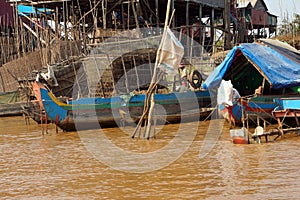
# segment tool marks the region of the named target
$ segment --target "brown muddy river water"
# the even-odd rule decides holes
[[[147,140],[143,139],[134,139],[130,137],[134,127],[118,128],[111,128],[103,130],[93,130],[67,133],[60,131],[56,135],[54,125],[49,125],[48,134],[42,135],[40,126],[31,121],[29,126],[25,125],[24,117],[6,117],[0,119],[0,199],[7,199],[300,199],[300,137],[295,134],[289,134],[275,142],[246,145],[238,145],[231,142],[228,125],[218,127],[210,121],[185,123],[184,125],[165,125],[158,133],[156,139]]]

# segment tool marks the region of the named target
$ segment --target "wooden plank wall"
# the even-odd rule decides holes
[[[15,91],[18,89],[19,84],[17,79],[26,79],[27,75],[33,70],[40,70],[49,63],[50,65],[68,59],[72,56],[77,56],[81,54],[80,49],[80,43],[75,42],[71,43],[66,41],[61,41],[58,45],[51,47],[49,54],[49,49],[44,48],[41,50],[37,49],[36,51],[27,53],[25,56],[16,59],[1,66],[0,69],[0,92],[4,92]],[[51,55],[47,57],[44,55]]]
[[[41,69],[42,67],[41,56],[40,52],[36,51],[37,52],[32,52],[25,56],[21,58],[16,59],[10,62],[5,64],[1,67],[0,68],[0,81],[1,83],[0,92],[5,92],[14,91],[18,88],[19,84],[18,83],[17,78],[22,77],[23,77],[31,71],[31,70],[36,69]]]

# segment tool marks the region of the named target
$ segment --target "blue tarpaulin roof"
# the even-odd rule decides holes
[[[208,77],[202,85],[203,89],[210,89],[217,88],[231,65],[236,56],[241,56],[236,52],[241,51],[244,56],[248,59],[259,72],[270,84],[274,89],[286,88],[296,86],[300,86],[300,65],[297,63],[291,60],[274,50],[269,47],[255,43],[246,43],[235,47],[229,52],[224,60]]]
[[[28,15],[32,14],[33,15],[44,13],[44,14],[48,14],[52,13],[50,11],[52,10],[45,8],[37,8],[32,6],[18,5],[18,12],[19,10],[18,14],[21,15],[23,14]]]

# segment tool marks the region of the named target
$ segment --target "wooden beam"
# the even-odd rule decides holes
[[[186,28],[187,42],[188,52],[188,56],[190,56],[190,39],[189,35],[190,37],[189,31],[190,33],[189,29],[190,31],[189,20],[189,4],[190,6],[189,0],[186,4]]]
[[[189,24],[189,3],[190,5],[189,1],[187,1],[186,6],[186,26],[190,25]]]
[[[158,0],[155,0],[155,7],[156,21],[156,25],[158,29],[159,27],[159,5]]]
[[[200,32],[199,37],[199,43],[202,44],[201,42],[202,36],[203,34],[205,34],[205,30],[204,29],[204,33],[203,32],[202,29],[203,31],[202,26],[202,15],[203,13],[202,8],[203,10],[202,4],[199,4],[199,28]],[[203,46],[200,48],[203,49]],[[202,58],[202,53],[201,56]]]
[[[174,1],[176,0],[172,0],[171,5],[171,10],[173,11],[175,8],[175,2]],[[175,27],[175,21],[176,17],[173,21],[172,19],[172,26]]]
[[[213,7],[211,11],[211,15],[210,30],[211,34],[212,46],[212,53],[215,53],[215,33],[214,22],[215,14],[215,10]]]
[[[231,36],[229,32],[230,26],[230,0],[224,0],[225,5],[224,14],[224,22],[225,30],[227,30],[229,31],[225,33],[224,48],[224,50],[228,50],[231,49]]]

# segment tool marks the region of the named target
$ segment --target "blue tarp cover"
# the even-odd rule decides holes
[[[18,12],[19,10],[18,14],[21,15],[23,14],[28,15],[32,14],[33,15],[44,13],[45,14],[51,14],[50,10],[51,11],[52,10],[45,8],[37,8],[32,6],[18,5]]]
[[[229,52],[223,62],[210,74],[206,80],[201,86],[205,89],[210,89],[217,88],[227,71],[231,66],[237,51],[240,50],[246,58],[256,65],[259,69],[260,73],[269,81],[271,86],[275,89],[291,87],[296,86],[300,86],[300,65],[284,56],[276,51],[268,47],[255,43],[246,43],[235,47]]]

